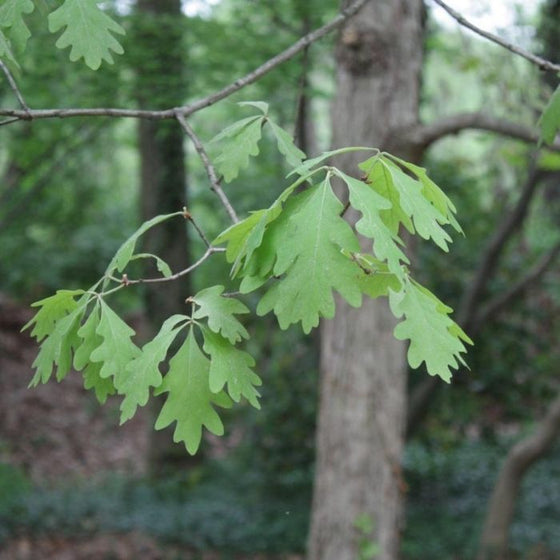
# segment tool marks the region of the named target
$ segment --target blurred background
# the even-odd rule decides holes
[[[101,276],[117,247],[149,216],[187,206],[211,237],[229,225],[192,147],[172,124],[109,119],[22,122],[0,128],[0,559],[146,558],[304,558],[311,504],[318,377],[317,336],[305,337],[297,327],[281,332],[271,317],[247,319],[251,350],[263,379],[261,412],[244,405],[226,413],[224,438],[207,437],[195,458],[171,443],[170,432],[154,435],[149,407],[119,428],[117,400],[102,408],[75,373],[60,383],[27,390],[37,346],[21,328],[33,314],[29,304],[60,289],[90,286]],[[427,152],[423,164],[456,204],[466,237],[457,237],[449,255],[419,243],[415,266],[420,281],[462,314],[475,343],[467,358],[472,371],[458,373],[450,386],[435,385],[423,372],[411,372],[409,424],[403,470],[407,507],[402,549],[404,559],[468,559],[476,556],[482,525],[501,466],[514,446],[539,430],[559,395],[559,334],[560,154],[490,132],[466,131],[437,142]],[[187,2],[140,0],[133,2],[104,2],[126,29],[125,54],[96,72],[67,61],[68,53],[56,50],[39,11],[26,18],[33,32],[17,79],[30,107],[173,107],[200,98],[244,75],[306,33],[333,18],[339,7],[336,0],[223,0]],[[532,129],[557,82],[522,59],[459,28],[436,6],[427,2],[421,113],[424,121],[479,108]],[[275,120],[295,135],[298,144],[311,156],[330,147],[336,35],[331,35],[234,96],[195,115],[190,122],[204,142],[248,112],[236,101],[267,100]],[[560,559],[560,421],[545,448],[521,473],[510,534],[511,558]],[[481,25],[550,60],[560,60],[560,1],[492,3],[454,3]],[[128,289],[115,305],[143,338],[188,296],[205,285],[228,282],[228,269],[220,259],[211,259],[188,279],[160,292]],[[284,162],[271,140],[264,138],[259,157],[226,189],[240,216],[269,204],[286,187]],[[145,243],[177,268],[205,251],[199,238],[188,239],[182,225],[159,229]],[[484,276],[484,295],[469,316],[466,296],[480,275]],[[18,106],[5,80],[0,80],[2,107]],[[375,551],[364,549],[362,559],[375,558]]]

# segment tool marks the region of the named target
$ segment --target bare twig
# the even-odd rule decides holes
[[[20,119],[39,119],[62,118],[89,117],[135,118],[159,120],[166,119],[176,119],[178,113],[186,117],[230,96],[241,89],[256,81],[281,64],[289,60],[308,46],[340,26],[359,11],[369,0],[356,0],[328,23],[302,37],[291,46],[266,62],[245,76],[236,80],[221,90],[188,105],[164,110],[137,110],[113,108],[63,109],[24,110],[0,109],[0,116],[14,117]]]
[[[225,248],[208,247],[204,254],[194,263],[185,269],[170,276],[166,277],[149,278],[129,279],[126,274],[120,279],[110,276],[109,279],[120,284],[119,286],[99,295],[105,296],[122,288],[137,284],[156,283],[168,282],[176,280],[190,273],[202,264],[214,253],[224,252]]]
[[[499,260],[508,241],[512,235],[521,225],[526,215],[537,186],[543,176],[543,172],[537,169],[535,164],[536,158],[533,157],[528,177],[515,207],[510,212],[505,214],[502,220],[488,244],[473,278],[463,296],[459,308],[457,320],[465,330],[469,333],[481,297],[498,264]]]
[[[239,219],[227,196],[221,187],[219,180],[214,167],[209,158],[202,143],[183,115],[179,112],[176,113],[176,118],[181,126],[192,142],[206,170],[210,183],[210,188],[216,193],[231,219],[234,223],[238,223]]]
[[[508,290],[486,304],[478,314],[473,321],[474,330],[479,330],[489,318],[491,318],[502,310],[513,300],[524,292],[531,284],[540,279],[554,262],[560,252],[560,243],[557,243],[553,248],[539,259],[531,269]]]
[[[442,8],[461,25],[469,29],[479,35],[526,59],[537,66],[542,70],[560,72],[560,65],[544,59],[525,50],[495,35],[476,26],[470,22],[459,13],[449,6],[442,0],[432,0]]]
[[[15,95],[19,103],[25,112],[29,115],[30,110],[24,99],[22,94],[19,89],[12,74],[6,64],[0,59],[0,67],[5,75],[11,88]]]

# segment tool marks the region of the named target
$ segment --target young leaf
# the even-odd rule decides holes
[[[31,34],[23,18],[23,14],[30,14],[34,9],[34,3],[30,0],[5,0],[0,7],[0,26],[4,31],[18,52],[22,52],[25,49],[27,41]]]
[[[287,163],[292,167],[298,167],[306,157],[306,154],[295,145],[291,136],[283,129],[268,118],[267,122],[270,126],[274,135],[275,135],[279,151],[285,156]]]
[[[39,342],[53,331],[55,323],[60,319],[77,308],[78,304],[75,300],[76,296],[84,294],[84,290],[58,290],[55,295],[33,303],[31,307],[39,307],[41,308],[35,315],[22,329],[23,331],[35,324],[31,334]]]
[[[197,293],[191,300],[199,307],[192,314],[193,319],[197,319],[208,318],[208,327],[216,333],[219,333],[226,338],[233,344],[239,341],[243,338],[249,338],[248,332],[235,316],[237,314],[244,314],[249,312],[248,308],[241,302],[233,298],[228,298],[221,296],[225,287],[219,285],[207,288]]]
[[[262,124],[265,116],[251,117],[234,135],[229,134],[219,135],[211,142],[222,141],[221,152],[214,160],[214,164],[219,173],[223,175],[225,181],[230,182],[238,176],[240,170],[246,168],[249,162],[249,157],[258,155],[259,151],[258,144],[262,134]]]
[[[170,361],[169,371],[165,376],[160,387],[156,391],[156,395],[167,391],[168,395],[156,421],[155,430],[161,430],[176,421],[176,425],[173,438],[175,442],[183,441],[190,455],[196,453],[201,441],[203,426],[216,435],[222,435],[224,431],[223,423],[212,405],[216,405],[227,408],[231,406],[231,399],[223,392],[215,394],[210,391],[208,381],[210,362],[201,351],[191,329],[185,341],[174,357]]]
[[[400,340],[410,339],[410,345],[408,351],[408,361],[411,367],[416,368],[425,361],[429,375],[439,375],[444,381],[449,382],[452,374],[449,368],[458,368],[460,364],[466,365],[460,353],[467,352],[462,342],[473,343],[448,315],[452,310],[446,306],[427,290],[415,282],[407,280],[401,292],[390,292],[390,303],[393,314],[398,318],[404,316],[404,321],[398,324],[394,331],[395,337]]]
[[[55,33],[64,28],[66,28],[56,42],[56,46],[61,49],[71,46],[70,60],[75,61],[83,57],[87,66],[94,70],[99,68],[103,60],[111,64],[113,63],[112,51],[118,54],[122,54],[124,50],[113,34],[124,34],[125,30],[121,26],[102,11],[97,0],[64,0],[63,4],[48,16],[49,31]]]
[[[168,278],[172,276],[172,272],[168,264],[162,259],[156,255],[149,253],[139,253],[132,256],[130,260],[142,259],[151,258],[155,260],[158,271],[162,274],[163,277]]]
[[[205,328],[203,329],[204,341],[203,349],[210,356],[209,383],[210,390],[214,393],[219,393],[227,383],[228,394],[235,402],[239,402],[243,395],[254,408],[261,409],[258,400],[259,394],[255,387],[262,384],[261,379],[251,369],[255,364],[254,359],[247,353],[236,348],[224,337]]]
[[[359,283],[363,293],[374,299],[381,296],[389,296],[389,290],[396,292],[401,291],[402,287],[399,277],[403,277],[392,273],[386,263],[378,260],[367,254],[354,253],[350,256],[352,257],[364,273],[359,278]]]
[[[269,106],[268,103],[260,101],[246,101],[242,102],[239,102],[238,105],[241,106],[249,106],[254,107],[256,108],[266,116],[268,113]]]
[[[104,301],[100,299],[101,318],[95,332],[103,338],[103,342],[90,354],[90,361],[103,363],[99,373],[102,378],[113,377],[113,382],[119,394],[126,380],[126,367],[130,361],[140,354],[140,350],[130,339],[135,333]]]
[[[0,33],[0,59],[4,59],[18,69],[19,66],[13,54],[9,41],[5,35],[1,30]]]
[[[359,243],[350,227],[340,216],[343,206],[333,193],[328,176],[323,182],[294,197],[299,201],[298,210],[290,216],[287,225],[279,233],[274,249],[276,260],[273,271],[276,276],[285,275],[271,286],[258,304],[257,313],[262,316],[273,309],[282,328],[286,329],[291,324],[301,321],[303,330],[307,333],[317,325],[321,316],[331,318],[335,310],[333,290],[338,291],[353,307],[361,304],[361,291],[358,281],[360,271],[355,262],[344,255],[342,251],[359,252]]]
[[[157,216],[143,223],[120,247],[110,263],[105,273],[106,277],[111,274],[116,270],[121,273],[133,257],[136,243],[140,236],[153,227],[171,218],[181,215],[181,211],[169,214]]]
[[[379,151],[375,149],[366,147],[346,147],[330,151],[326,151],[314,158],[308,159],[299,166],[292,170],[286,177],[289,177],[295,174],[302,176],[307,175],[312,168],[330,158],[336,155],[356,151]]]
[[[553,144],[557,133],[560,128],[560,86],[558,86],[551,97],[538,122],[541,131],[540,136],[539,143],[544,142],[549,145]]]
[[[149,342],[143,346],[141,353],[130,361],[125,368],[126,372],[118,386],[119,393],[126,396],[121,404],[121,424],[134,416],[137,406],[143,406],[148,402],[150,386],[159,387],[162,381],[159,365],[166,357],[169,347],[175,339],[177,335],[184,325],[177,327],[180,322],[185,322],[189,318],[183,315],[173,315],[164,322],[158,334]]]
[[[387,157],[396,162],[406,169],[413,173],[418,179],[422,186],[422,194],[446,219],[449,224],[459,233],[463,233],[462,230],[455,217],[456,209],[453,203],[447,196],[428,176],[425,168],[413,164],[390,154],[383,154]]]
[[[379,195],[369,184],[351,177],[336,169],[336,174],[345,182],[349,190],[350,205],[361,213],[362,217],[356,224],[357,231],[367,237],[374,240],[373,246],[374,252],[377,258],[388,263],[389,270],[400,277],[404,274],[401,263],[409,264],[409,260],[398,246],[403,244],[399,236],[388,228],[382,220],[380,212],[391,208],[391,203],[385,198]]]

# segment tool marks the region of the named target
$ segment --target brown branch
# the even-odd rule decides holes
[[[183,214],[185,218],[191,223],[197,232],[199,236],[207,248],[211,248],[211,244],[208,239],[204,232],[187,208],[183,206]]]
[[[509,558],[508,549],[508,542],[509,530],[513,516],[518,493],[523,477],[529,468],[549,451],[560,433],[560,394],[551,404],[546,415],[538,424],[533,434],[523,439],[510,449],[500,470],[487,511],[486,518],[484,523],[477,560],[494,560]]]
[[[0,116],[13,117],[26,120],[36,119],[90,117],[134,118],[159,120],[166,119],[176,119],[178,113],[186,117],[232,95],[239,90],[256,81],[281,64],[289,60],[308,46],[340,26],[359,11],[369,0],[356,0],[328,23],[302,37],[291,46],[267,61],[245,76],[236,80],[221,90],[188,105],[164,110],[139,110],[112,108],[61,109],[25,110],[0,109]]]
[[[531,284],[540,279],[553,263],[560,252],[560,243],[557,243],[549,252],[542,256],[532,268],[508,290],[499,296],[491,300],[482,309],[474,318],[472,324],[471,331],[478,332],[483,325],[492,317],[499,313],[513,300],[524,292]]]
[[[516,205],[510,212],[505,214],[497,229],[487,245],[474,276],[463,296],[458,310],[457,321],[465,330],[473,335],[471,327],[480,299],[497,267],[499,260],[508,241],[512,235],[521,225],[526,215],[537,186],[544,175],[543,171],[537,169],[535,165],[535,158],[533,158],[527,179]]]
[[[405,141],[411,144],[415,149],[424,150],[437,141],[449,135],[456,134],[468,129],[492,132],[529,143],[536,143],[539,139],[539,133],[526,126],[478,112],[462,113],[443,118],[433,123],[417,126],[404,132]],[[547,148],[556,151],[560,151],[560,143],[556,143]]]
[[[537,66],[542,70],[552,71],[557,73],[560,72],[560,65],[554,63],[531,53],[514,44],[507,41],[498,36],[493,34],[478,27],[470,22],[460,14],[441,0],[432,0],[442,8],[461,25],[469,29],[479,35],[526,59]]]
[[[201,141],[182,114],[178,112],[176,116],[179,123],[192,142],[207,173],[210,183],[210,187],[217,195],[233,223],[238,223],[239,219],[227,196],[221,187],[220,182],[214,167],[209,158]]]

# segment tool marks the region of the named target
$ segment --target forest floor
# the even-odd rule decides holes
[[[62,383],[51,382],[33,389],[27,388],[32,375],[32,365],[37,353],[37,344],[21,328],[32,316],[32,311],[15,304],[0,294],[0,464],[7,464],[22,469],[33,483],[43,488],[54,487],[58,484],[98,477],[107,473],[138,477],[146,473],[150,431],[148,413],[143,409],[130,421],[118,427],[118,401],[101,408],[91,393],[83,389],[81,376],[71,372]],[[159,542],[154,538],[138,533],[100,534],[71,538],[65,535],[42,536],[21,534],[0,544],[0,560],[127,560],[132,559],[153,560],[181,559],[216,560],[222,557],[217,553],[201,553]],[[270,558],[261,555],[249,557],[255,560]],[[298,556],[282,556],[287,560],[297,560]],[[248,556],[227,556],[239,560]]]

